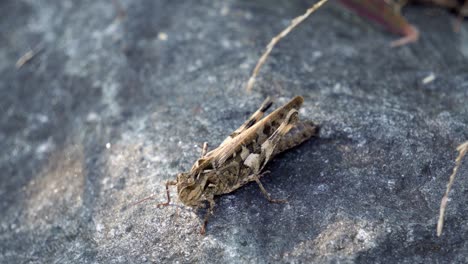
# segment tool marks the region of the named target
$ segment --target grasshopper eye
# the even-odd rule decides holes
[[[185,173],[180,173],[176,175],[178,176],[177,177],[178,181],[182,182],[186,181],[187,178],[187,174]]]
[[[177,176],[178,182],[183,184],[184,185],[193,185],[195,182],[194,178],[188,173],[179,173]]]

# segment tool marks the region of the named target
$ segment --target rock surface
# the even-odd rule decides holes
[[[245,93],[243,87],[261,52],[270,39],[313,2],[307,1],[178,1],[128,0],[114,1],[3,0],[0,4],[0,105],[2,114],[0,120],[0,263],[156,263],[167,262],[246,263],[468,263],[468,161],[461,167],[449,204],[444,233],[441,238],[434,236],[439,204],[456,156],[455,147],[468,138],[468,26],[464,23],[459,34],[452,31],[453,16],[442,10],[422,7],[407,9],[407,16],[423,33],[418,43],[393,50],[387,45],[396,38],[330,2],[278,45],[267,62],[252,93]],[[277,157],[267,168],[273,172],[262,180],[272,196],[290,200],[286,205],[268,203],[254,184],[219,198],[205,237],[198,234],[202,212],[195,213],[176,202],[168,208],[156,209],[155,202],[165,200],[164,183],[178,172],[189,169],[199,154],[203,140],[214,146],[245,120],[267,95],[276,97],[276,106],[298,94],[306,97],[300,118],[315,120],[322,128],[321,137]],[[19,69],[14,68],[17,59],[31,49],[39,52]],[[153,193],[155,201],[135,206],[129,204]],[[421,81],[432,72],[436,80],[426,84]]]

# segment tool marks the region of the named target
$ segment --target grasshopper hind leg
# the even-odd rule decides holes
[[[271,107],[273,103],[270,97],[267,97],[265,100],[258,109],[258,110],[251,115],[243,124],[222,142],[220,146],[221,146],[227,143],[237,136],[242,133],[246,130],[251,127],[263,118],[263,116],[267,110]]]
[[[274,152],[274,156],[282,152],[292,148],[301,144],[312,137],[318,136],[320,129],[320,127],[311,121],[301,121],[296,124],[287,134],[283,136],[276,146]]]
[[[253,175],[251,176],[252,180],[256,182],[260,189],[262,193],[265,197],[270,203],[287,203],[287,200],[285,199],[275,199],[271,198],[271,196],[266,190],[260,180],[260,177],[266,174],[270,173],[270,171],[266,171],[259,175]]]
[[[288,113],[286,117],[281,124],[265,142],[261,146],[261,153],[253,153],[248,156],[244,162],[244,164],[252,169],[253,174],[248,177],[250,181],[255,181],[264,195],[270,202],[275,203],[283,203],[287,200],[272,199],[270,195],[266,190],[260,181],[260,177],[269,172],[267,171],[261,174],[261,172],[268,162],[271,160],[275,153],[275,150],[279,142],[291,129],[297,123],[298,119],[298,111],[295,109],[291,109]]]

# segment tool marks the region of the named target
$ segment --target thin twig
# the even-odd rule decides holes
[[[440,236],[442,233],[442,229],[443,227],[445,210],[447,205],[449,193],[454,182],[455,177],[458,170],[461,164],[462,159],[468,151],[468,141],[467,141],[457,147],[457,151],[460,153],[456,159],[456,163],[452,173],[448,182],[446,191],[441,201],[440,212],[439,218],[437,226],[437,236],[441,237]]]
[[[281,32],[271,40],[269,44],[267,45],[266,50],[260,58],[247,84],[246,89],[249,93],[250,92],[255,82],[257,76],[261,67],[265,62],[267,58],[276,44],[290,32],[302,22],[310,15],[329,0],[321,0],[311,7],[302,15],[297,17],[292,20],[290,25]]]
[[[32,59],[35,54],[33,51],[34,50],[30,50],[27,52],[22,56],[18,59],[15,65],[17,69],[21,68],[25,63]]]
[[[15,64],[15,66],[17,69],[21,68],[21,67],[32,59],[40,52],[42,51],[44,47],[42,46],[44,45],[40,44],[36,46],[36,48],[31,49],[19,58]]]
[[[148,196],[137,201],[133,203],[131,203],[129,207],[132,207],[136,205],[141,204],[141,203],[146,201],[149,200],[153,199],[154,197],[158,195],[159,194],[153,194],[149,196]]]

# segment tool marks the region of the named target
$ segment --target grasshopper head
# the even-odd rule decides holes
[[[177,174],[177,188],[179,200],[183,203],[188,206],[196,207],[200,205],[200,204],[203,199],[202,195],[203,193],[203,188],[204,184],[199,181],[195,180],[195,177],[189,173],[184,173]]]

